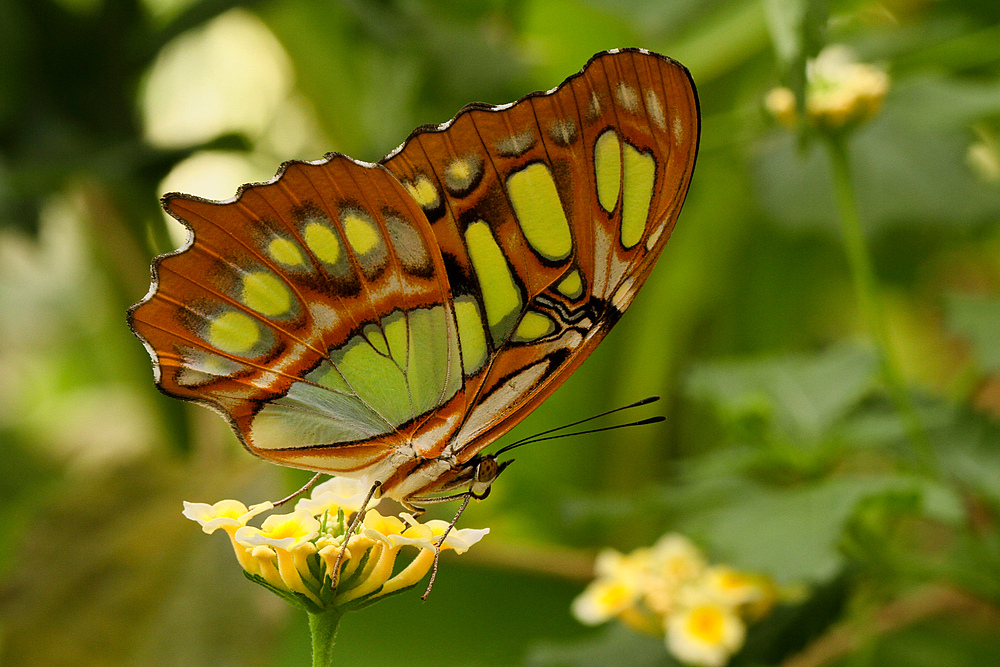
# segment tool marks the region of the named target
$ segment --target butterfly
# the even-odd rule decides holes
[[[206,405],[225,416],[243,445],[255,455],[283,465],[362,479],[406,506],[461,496],[483,498],[506,464],[480,452],[520,422],[583,362],[632,302],[670,236],[685,197],[696,160],[700,130],[699,102],[690,73],[676,61],[641,49],[623,49],[597,53],[580,72],[556,87],[505,105],[470,104],[444,125],[418,127],[403,144],[373,165],[332,152],[319,161],[287,161],[269,182],[242,186],[231,200],[217,202],[174,192],[163,197],[163,208],[191,231],[184,247],[153,259],[150,292],[128,311],[129,325],[151,354],[156,384],[165,394]]]

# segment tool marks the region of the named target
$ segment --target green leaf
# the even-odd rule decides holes
[[[682,519],[679,529],[697,537],[706,543],[713,559],[726,562],[739,568],[766,573],[785,583],[828,581],[841,569],[843,562],[838,546],[843,528],[861,500],[889,493],[907,493],[920,500],[926,510],[929,497],[933,511],[953,518],[961,512],[961,503],[952,491],[927,480],[899,475],[868,475],[830,479],[814,484],[777,490],[751,484],[733,488],[739,492],[725,505]]]
[[[713,403],[722,416],[731,420],[759,416],[767,422],[767,428],[773,428],[796,440],[815,441],[822,439],[844,416],[869,394],[873,386],[877,364],[873,353],[869,349],[848,345],[837,345],[818,355],[792,355],[777,358],[704,364],[696,367],[687,380],[688,395]]]
[[[938,458],[950,479],[964,487],[989,498],[1000,507],[1000,459],[1000,425],[980,415],[961,411],[952,416],[952,420],[947,426],[932,433],[932,439]]]

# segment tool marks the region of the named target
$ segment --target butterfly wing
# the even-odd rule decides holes
[[[227,417],[244,445],[253,453],[287,465],[381,480],[385,494],[402,499],[447,487],[463,462],[515,425],[577,367],[615,323],[641,286],[673,227],[693,170],[699,131],[697,99],[687,70],[672,60],[636,49],[596,55],[582,72],[555,89],[503,107],[471,105],[444,126],[419,129],[380,165],[363,164],[335,154],[315,163],[288,162],[271,182],[243,187],[234,199],[218,203],[184,195],[165,196],[164,207],[193,231],[190,242],[179,251],[155,259],[151,292],[129,312],[129,322],[152,356],[158,386],[168,394],[208,405]]]
[[[193,234],[185,249],[156,259],[151,293],[130,311],[130,322],[152,355],[158,386],[170,395],[207,404],[228,418],[245,446],[255,454],[287,464],[349,474],[376,470],[407,442],[419,418],[462,391],[458,344],[447,278],[426,218],[396,179],[380,167],[333,155],[317,163],[288,163],[270,183],[243,187],[235,199],[219,203],[182,195],[167,195],[163,204],[171,214],[189,226]]]
[[[465,367],[462,426],[441,453],[463,463],[519,422],[569,376],[615,324],[642,285],[672,231],[692,175],[699,139],[699,115],[696,93],[686,68],[669,59],[637,49],[597,54],[582,72],[548,93],[532,95],[508,107],[470,106],[444,127],[421,129],[383,163],[401,180],[427,214],[440,246],[456,306],[469,312],[457,321],[462,335],[474,329],[477,345]],[[446,476],[416,492],[423,494],[447,483]]]

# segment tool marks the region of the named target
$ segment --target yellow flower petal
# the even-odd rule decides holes
[[[666,644],[671,653],[681,661],[711,667],[721,667],[742,646],[745,639],[745,627],[740,619],[731,608],[723,605],[706,603],[678,610],[666,618]]]
[[[391,575],[398,550],[390,547],[380,541],[372,547],[368,562],[357,585],[342,595],[337,595],[337,603],[340,604],[348,602],[378,591],[387,581]]]
[[[274,550],[264,544],[253,548],[250,552],[251,556],[257,563],[257,569],[259,574],[268,583],[276,588],[283,590],[287,590],[285,585],[275,565],[275,561],[276,555]]]
[[[423,549],[417,555],[403,570],[386,582],[379,595],[386,595],[410,586],[414,585],[422,579],[430,569],[433,564],[435,557],[434,551],[429,549]]]
[[[244,526],[236,531],[236,540],[248,546],[256,546],[264,544],[280,549],[292,549],[301,544],[319,536],[320,524],[308,511],[298,510],[290,514],[272,515],[265,519],[260,529]]]
[[[406,528],[405,524],[399,518],[392,516],[384,516],[375,510],[369,510],[365,515],[363,522],[364,529],[374,531],[373,538],[378,539],[375,534],[381,535],[383,538],[387,536],[402,533]]]
[[[616,616],[635,604],[641,594],[637,580],[602,578],[594,581],[573,601],[571,608],[573,615],[581,622],[588,625],[596,625],[604,622]]]

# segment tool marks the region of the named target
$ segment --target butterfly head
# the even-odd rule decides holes
[[[492,484],[508,465],[512,464],[513,458],[502,462],[497,461],[496,455],[482,455],[470,460],[471,475],[469,489],[470,495],[478,500],[485,499],[489,495]]]

